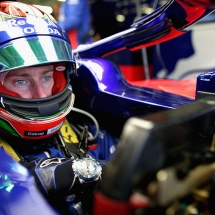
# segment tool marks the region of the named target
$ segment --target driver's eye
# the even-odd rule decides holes
[[[48,81],[52,79],[52,77],[50,76],[45,76],[47,77],[43,77],[42,80],[43,81],[47,82]]]
[[[18,85],[23,85],[27,82],[23,80],[18,80],[14,82]]]

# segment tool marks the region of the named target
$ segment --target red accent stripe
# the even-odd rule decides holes
[[[91,151],[97,148],[98,147],[98,143],[88,146],[88,151]]]
[[[183,96],[190,98],[195,99],[196,91],[196,79],[175,80],[160,79],[154,79],[150,80],[132,81],[128,81],[128,83],[134,86],[143,87],[154,89],[170,93],[178,95]]]
[[[96,192],[94,199],[95,198],[93,210],[93,215],[130,215],[134,214],[133,210],[132,210],[128,201],[124,201],[124,202],[114,200],[107,197],[101,193],[100,192]]]

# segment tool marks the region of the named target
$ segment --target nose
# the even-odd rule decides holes
[[[39,84],[34,84],[34,86],[32,87],[32,91],[31,95],[32,93],[32,98],[36,99],[39,98],[44,98],[48,96],[44,89],[41,85],[42,84],[37,83]]]

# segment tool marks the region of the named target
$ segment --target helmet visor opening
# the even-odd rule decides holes
[[[66,63],[56,63],[58,64],[53,64],[30,67],[26,67],[2,73],[0,73],[0,92],[7,95],[19,98],[35,99],[46,98],[57,94],[67,87],[69,83],[68,70],[70,67],[68,64],[66,67]]]

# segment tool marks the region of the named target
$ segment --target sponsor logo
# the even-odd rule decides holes
[[[50,20],[44,20],[39,21],[35,24],[34,22],[32,23],[31,19],[13,19],[11,20],[7,20],[7,21],[3,23],[4,26],[4,23],[10,28],[16,28],[17,33],[18,32],[21,31],[25,34],[40,33],[44,33],[44,29],[47,29],[48,31],[47,33],[58,35],[62,36],[61,35],[61,34],[57,29],[55,23],[54,23]],[[44,27],[48,27],[49,28],[44,28]],[[0,29],[2,29],[2,25],[1,27]]]
[[[17,18],[19,19],[11,19],[6,21],[9,27],[16,27],[26,25],[26,24],[35,25],[35,20],[33,19],[25,19],[19,18],[21,19]],[[38,18],[37,23],[38,27],[40,25],[38,24],[44,25],[44,21],[46,21],[46,25],[50,26],[57,27],[55,23],[54,23],[50,20],[41,19],[41,22]]]
[[[59,130],[63,123],[62,121],[60,124],[54,127],[47,130],[39,131],[33,132],[35,131],[24,131],[24,135],[26,136],[30,136],[34,137],[38,136],[42,136],[53,133]]]
[[[47,131],[41,131],[35,132],[29,131],[25,131],[24,134],[26,136],[30,136],[34,137],[39,136],[43,136],[47,134]]]
[[[56,70],[59,71],[64,71],[65,69],[65,67],[63,66],[60,66],[56,67]]]
[[[60,124],[50,129],[48,129],[47,134],[50,134],[57,131],[58,130],[59,130],[63,123],[62,121]]]
[[[40,165],[40,168],[44,168],[49,166],[53,164],[59,164],[63,162],[63,161],[67,159],[63,158],[49,158],[51,159],[47,159],[43,161]]]
[[[40,28],[28,27],[26,27],[22,29],[25,34],[40,33]],[[57,29],[48,28],[49,33],[61,35]]]

